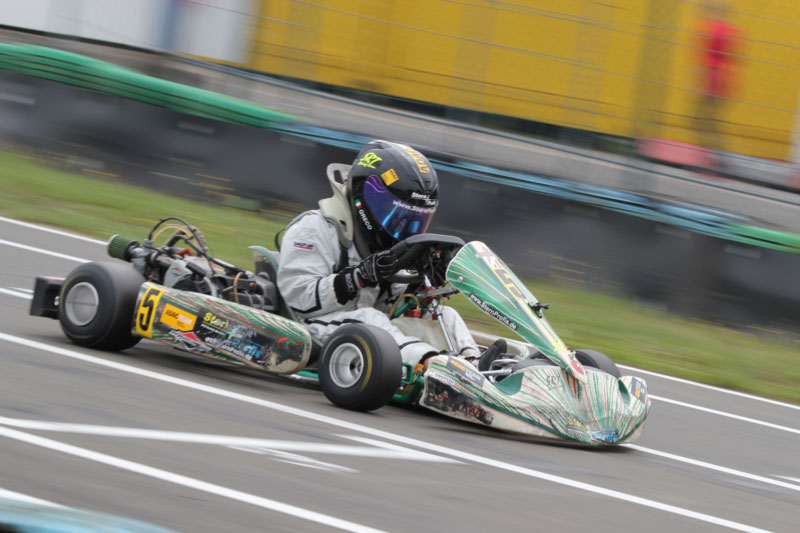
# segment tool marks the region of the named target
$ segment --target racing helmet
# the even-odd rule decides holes
[[[348,191],[347,196],[353,218],[354,241],[361,257],[389,248],[397,242],[413,235],[426,232],[432,220],[438,204],[438,179],[434,168],[425,156],[407,145],[380,140],[372,140],[365,145],[355,159],[348,176]]]

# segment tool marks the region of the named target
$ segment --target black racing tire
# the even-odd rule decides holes
[[[402,361],[398,345],[388,333],[376,327],[358,323],[341,326],[327,339],[320,354],[319,373],[319,383],[326,397],[334,404],[343,408],[358,411],[370,411],[381,407],[391,400],[400,385],[402,373]]]
[[[621,377],[621,373],[615,362],[604,354],[597,351],[585,349],[580,349],[575,351],[577,360],[583,365],[589,367],[598,369],[612,375],[613,376],[618,379]]]
[[[70,273],[63,284],[59,295],[58,316],[63,332],[71,341],[80,346],[111,351],[122,350],[133,346],[141,339],[131,333],[139,288],[146,279],[129,265],[110,262],[89,262],[79,266]]]
[[[543,356],[540,358],[532,358],[524,359],[520,360],[513,364],[512,369],[512,373],[527,368],[534,366],[557,366],[555,363]]]

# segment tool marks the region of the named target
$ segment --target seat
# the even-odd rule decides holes
[[[273,304],[275,313],[286,318],[296,321],[300,321],[294,313],[285,303],[278,290],[277,283],[277,273],[279,265],[279,252],[270,250],[261,246],[250,246],[249,249],[253,251],[255,268],[256,274],[264,279],[267,292],[267,296]]]

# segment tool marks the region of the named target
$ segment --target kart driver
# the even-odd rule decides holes
[[[438,179],[434,168],[425,156],[407,145],[374,139],[365,145],[349,168],[345,165],[330,165],[328,174],[335,196],[319,201],[320,208],[301,214],[290,223],[281,244],[277,284],[282,297],[313,335],[324,340],[343,324],[358,322],[379,327],[390,334],[399,345],[403,361],[414,366],[432,356],[444,352],[433,346],[427,328],[408,328],[409,321],[391,321],[387,313],[396,299],[405,292],[406,285],[389,282],[389,278],[396,273],[396,259],[389,249],[397,242],[428,229],[438,205]],[[447,307],[442,309],[443,322],[459,355],[476,361],[480,356],[479,350],[462,318],[454,309]],[[479,366],[482,370],[507,348],[501,339],[486,350]],[[337,177],[333,166],[348,174],[346,180]]]

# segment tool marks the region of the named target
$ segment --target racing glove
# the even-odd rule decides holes
[[[334,278],[334,291],[338,303],[343,304],[357,297],[359,287],[373,287],[386,280],[396,273],[396,258],[392,252],[387,250],[373,254],[364,259],[357,265],[349,266],[341,270]]]
[[[396,273],[396,258],[391,251],[387,250],[372,254],[360,262],[358,267],[358,274],[363,286],[373,287],[377,285],[381,282],[386,280]]]

